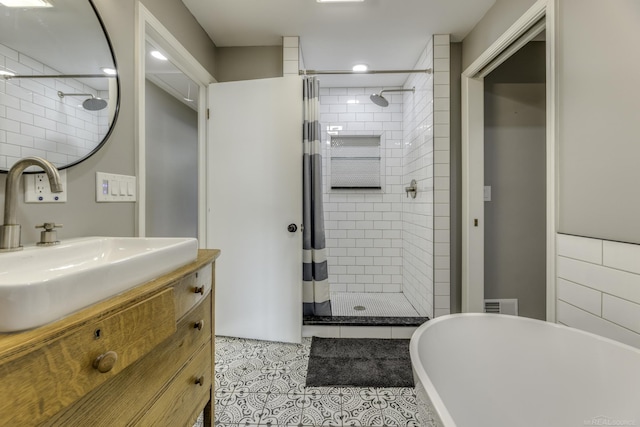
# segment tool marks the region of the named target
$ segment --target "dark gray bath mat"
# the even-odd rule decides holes
[[[414,383],[409,352],[409,339],[372,339],[338,338],[321,338],[313,337],[311,345],[306,382],[306,386],[343,386],[366,387],[413,387]]]

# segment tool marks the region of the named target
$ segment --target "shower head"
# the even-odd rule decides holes
[[[383,90],[379,93],[375,93],[371,95],[370,96],[371,101],[377,105],[381,107],[387,107],[389,104],[388,100],[383,96],[383,93],[388,92],[415,92],[415,87],[411,89],[395,89]]]
[[[383,96],[381,91],[380,95],[375,93],[370,96],[371,101],[377,105],[383,107],[387,107],[389,104],[388,100]]]
[[[103,99],[95,97],[93,94],[87,93],[64,93],[58,90],[58,97],[63,98],[66,96],[88,96],[89,98],[85,100],[82,104],[83,108],[89,111],[96,111],[101,110],[107,107],[107,101]]]
[[[103,99],[95,97],[93,97],[86,99],[82,104],[84,109],[91,111],[98,111],[103,109],[107,107],[107,101]]]

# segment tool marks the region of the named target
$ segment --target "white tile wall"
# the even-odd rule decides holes
[[[433,176],[434,172],[433,95],[433,74],[411,74],[404,85],[405,89],[415,87],[415,95],[407,94],[404,99],[403,160],[403,183],[406,187],[413,178],[417,181],[418,191],[415,199],[405,197],[403,208],[403,251],[405,259],[403,270],[403,291],[421,316],[433,317],[434,311],[434,219],[433,215],[434,187]],[[413,68],[433,68],[433,40],[431,40]]]
[[[422,316],[435,317],[450,313],[450,253],[449,170],[450,160],[449,149],[450,83],[449,48],[449,35],[435,35],[425,49],[414,68],[433,68],[433,75],[413,74],[405,82],[405,88],[416,87],[416,97],[405,97],[404,112],[404,182],[407,186],[412,179],[417,179],[419,190],[417,198],[405,200],[403,212],[404,271],[403,289]]]
[[[640,267],[640,246],[631,244],[560,234],[557,237],[557,322],[615,339],[640,348]]]
[[[434,83],[433,113],[434,165],[433,175],[434,211],[434,317],[450,314],[450,184],[450,35],[446,35],[434,35],[433,40],[434,52],[433,57]]]
[[[0,84],[0,140],[3,144],[0,148],[0,167],[8,168],[19,159],[26,156],[40,156],[59,166],[80,159],[93,150],[108,130],[108,109],[94,112],[85,110],[80,105],[84,98],[76,97],[59,98],[56,92],[91,93],[98,97],[108,99],[108,93],[99,91],[73,79],[19,79],[7,80],[1,79]],[[0,70],[6,70],[22,75],[45,74],[62,74],[42,63],[0,44]]]
[[[320,120],[322,124],[322,141],[325,224],[329,271],[329,280],[332,292],[400,292],[402,288],[402,207],[403,200],[402,167],[402,94],[389,94],[390,107],[382,108],[372,103],[369,98],[370,93],[379,92],[382,88],[320,88]],[[330,159],[329,132],[350,135],[381,135],[383,190],[330,190]]]
[[[299,36],[284,36],[283,39],[283,75],[299,75],[299,56]]]
[[[410,74],[403,88],[416,88],[415,93],[389,94],[390,107],[382,108],[370,102],[369,95],[384,88],[321,88],[320,107],[323,130],[323,144],[326,226],[330,281],[333,292],[404,292],[421,316],[432,317],[450,313],[449,170],[449,35],[436,35],[428,43],[414,68],[434,68],[433,74]],[[383,191],[331,191],[328,187],[330,169],[327,131],[348,134],[382,136],[383,170]],[[412,179],[417,179],[419,190],[417,199],[407,199],[403,189]]]

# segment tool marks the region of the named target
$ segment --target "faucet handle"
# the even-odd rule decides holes
[[[44,224],[38,225],[34,228],[42,228],[45,230],[40,233],[40,241],[35,244],[38,246],[50,246],[55,245],[60,243],[57,239],[57,235],[56,228],[61,228],[63,224],[57,224],[54,222],[45,222]]]
[[[63,224],[57,224],[53,222],[45,222],[44,224],[38,225],[35,226],[36,230],[38,228],[43,228],[45,231],[46,232],[55,230],[57,228],[62,228],[63,226]]]

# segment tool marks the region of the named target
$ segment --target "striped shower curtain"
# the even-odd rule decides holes
[[[322,179],[321,136],[319,118],[319,81],[314,77],[305,77],[303,81],[303,100],[304,112],[303,135],[303,251],[303,314],[315,316],[331,316],[330,288],[329,290],[325,241]]]

